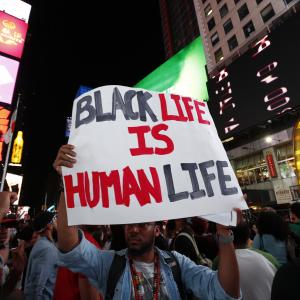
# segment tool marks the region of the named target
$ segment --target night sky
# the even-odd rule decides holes
[[[17,127],[24,130],[23,185],[21,203],[37,207],[43,203],[46,190],[50,190],[53,176],[52,164],[60,145],[67,143],[64,135],[66,117],[71,115],[72,103],[79,86],[84,85],[92,87],[113,84],[132,86],[165,61],[161,29],[161,24],[158,0],[130,1],[44,1],[26,1],[33,5],[29,25],[29,31],[21,64],[16,91],[22,93],[19,120]],[[51,201],[51,192],[48,200]]]

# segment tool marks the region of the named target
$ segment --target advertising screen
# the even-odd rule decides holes
[[[239,58],[213,78],[208,80],[209,102],[210,111],[213,117],[221,139],[225,139],[236,135],[249,128],[281,116],[291,110],[300,106],[299,79],[298,72],[300,69],[300,45],[295,34],[296,28],[300,28],[300,18],[299,13],[273,31],[256,42],[244,55]]]
[[[24,21],[16,18],[5,13],[0,11],[0,52],[19,58],[21,58],[24,46],[27,30],[28,24]]]
[[[20,63],[16,61],[2,56],[0,56],[0,102],[8,104],[11,104],[13,96],[14,89],[17,75],[19,64]]]
[[[28,22],[31,9],[31,5],[23,1],[17,0],[0,0],[0,9],[1,11],[5,11],[6,13],[16,17],[19,19],[24,20],[27,24]]]
[[[198,37],[192,42],[171,58],[135,85],[135,87],[138,87],[158,92],[163,92],[177,94],[191,97],[195,99],[201,99],[208,100],[207,88],[206,85],[207,77],[205,69],[206,61],[201,39]]]

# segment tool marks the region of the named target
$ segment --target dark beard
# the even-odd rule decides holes
[[[136,257],[137,257],[141,256],[150,251],[151,251],[154,246],[154,237],[152,240],[147,243],[143,244],[139,249],[133,248],[128,248],[128,252],[129,256]]]

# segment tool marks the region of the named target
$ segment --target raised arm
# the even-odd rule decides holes
[[[58,239],[58,246],[60,250],[64,252],[68,252],[78,245],[79,243],[78,230],[76,226],[68,226],[67,220],[67,216],[65,200],[63,191],[60,196],[60,199],[58,207],[58,217],[57,221]],[[75,146],[69,145],[63,145],[59,150],[53,166],[60,176],[61,174],[61,166],[72,168],[75,162],[76,162],[75,158],[76,154],[73,150]]]

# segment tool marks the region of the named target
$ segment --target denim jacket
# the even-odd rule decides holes
[[[57,270],[58,264],[58,250],[53,242],[49,241],[46,237],[40,237],[32,249],[29,258],[24,288],[25,300],[48,300],[52,299],[54,287],[56,279]]]
[[[84,274],[95,287],[105,296],[108,276],[110,268],[115,252],[116,251],[102,251],[98,249],[84,238],[80,231],[81,243],[68,253],[59,252],[60,263],[74,272],[78,272]],[[226,294],[219,282],[217,272],[213,271],[209,268],[197,265],[188,258],[176,252],[173,252],[179,262],[181,270],[183,284],[187,290],[191,290],[195,295],[203,300],[210,299],[228,300],[233,298]],[[160,257],[161,271],[168,293],[169,299],[176,300],[181,300],[179,292],[170,267],[165,261],[163,257],[168,254],[158,249]],[[131,274],[128,259],[127,260],[125,269],[118,282],[115,289],[114,300],[131,300],[132,284]],[[117,252],[119,254],[123,254],[127,257],[127,249]]]

